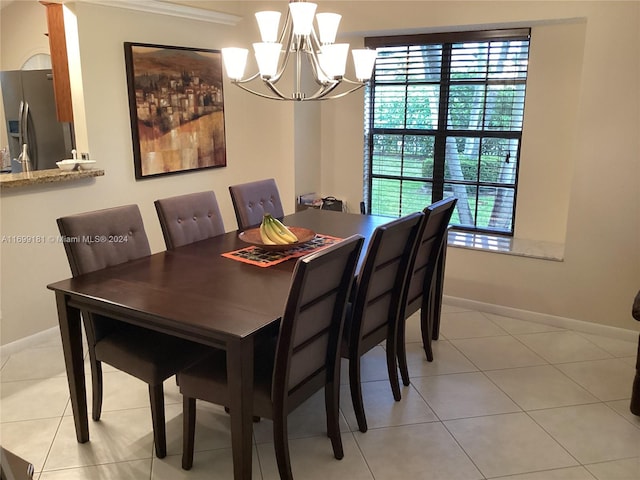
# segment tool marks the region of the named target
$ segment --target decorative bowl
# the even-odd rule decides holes
[[[72,159],[68,159],[56,162],[56,164],[61,170],[66,171],[71,171],[75,169],[78,162],[78,160]]]
[[[263,243],[260,234],[259,228],[254,228],[246,230],[238,235],[239,239],[246,243],[268,251],[281,251],[288,250],[301,245],[315,238],[316,234],[315,232],[309,229],[301,227],[288,227],[289,229],[300,241],[294,243],[281,245],[282,244],[268,245]]]
[[[80,170],[89,170],[93,168],[93,165],[97,162],[94,160],[86,160],[80,159],[82,160],[76,160],[78,166]]]

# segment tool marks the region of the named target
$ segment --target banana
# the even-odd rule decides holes
[[[293,243],[298,242],[298,238],[291,232],[289,228],[273,216],[270,216],[271,221],[274,226],[282,236],[290,242],[288,243]]]
[[[259,228],[260,235],[262,242],[266,245],[275,245],[275,242],[272,241],[267,234],[265,230],[265,224],[264,219]]]
[[[290,243],[278,234],[278,233],[273,227],[272,223],[269,218],[265,215],[263,220],[264,228],[264,232],[273,243],[273,244],[277,244],[284,245]]]

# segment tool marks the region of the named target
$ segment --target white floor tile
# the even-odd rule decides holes
[[[515,475],[503,476],[499,477],[500,480],[596,480],[594,476],[590,474],[588,470],[581,466],[579,467],[574,467],[536,472]]]
[[[61,420],[59,417],[39,420],[32,420],[17,422],[3,423],[0,427],[2,442],[2,447],[25,460],[33,465],[36,472],[41,471],[43,467]]]
[[[465,339],[455,339],[450,342],[458,349],[477,367],[482,370],[489,370],[520,367],[547,364],[547,362],[515,338],[510,336],[500,336],[496,337],[492,337]]]
[[[565,332],[548,332],[517,335],[516,337],[532,350],[550,363],[561,363],[611,358],[611,354],[600,348],[592,342],[573,332],[563,331]]]
[[[429,423],[371,430],[364,434],[356,434],[356,439],[371,469],[376,480],[416,479],[425,478],[432,480],[470,480],[484,478],[441,423]]]
[[[414,379],[414,386],[434,411],[440,420],[445,420],[495,414],[517,412],[521,411],[520,407],[491,382],[482,372],[442,375]]]
[[[182,458],[181,455],[169,455],[163,459],[154,458],[151,470],[151,480],[228,480],[233,478],[233,466],[232,453],[230,448],[217,449],[202,451],[196,451],[194,455],[193,466],[190,470],[182,470],[181,465]],[[254,448],[253,455],[252,466],[253,478],[257,479],[261,479],[260,466],[256,450]],[[149,478],[148,470],[145,478]]]
[[[147,459],[152,458],[153,444],[153,435],[149,408],[142,408],[111,412],[103,412],[100,422],[89,421],[90,441],[82,444],[77,442],[75,433],[73,417],[64,416],[56,435],[49,455],[45,464],[45,471],[117,462]]]
[[[576,460],[569,455],[564,448],[560,445],[525,413],[515,413],[511,414],[498,415],[447,421],[444,424],[475,464],[486,477],[492,477],[567,467],[577,465]]]
[[[39,477],[39,480],[85,480],[89,479],[112,480],[139,480],[142,478],[148,478],[151,465],[151,460],[139,460],[137,461],[121,462],[102,465],[67,469],[45,472]]]
[[[637,480],[640,476],[640,455],[639,457],[588,465],[584,466],[599,480]]]
[[[362,384],[362,391],[364,407],[367,423],[369,429],[391,426],[405,425],[415,423],[431,422],[439,420],[420,395],[410,386],[401,388],[402,399],[398,402],[394,401],[389,382],[368,382]],[[358,427],[351,398],[349,386],[342,386],[340,395],[341,399],[341,409],[351,430],[356,431]]]
[[[441,317],[440,331],[449,340],[453,339],[472,338],[502,335],[506,335],[507,332],[479,312],[469,311],[470,312],[450,313],[443,313]]]
[[[631,389],[635,372],[635,368],[618,359],[609,359],[605,360],[598,360],[560,364],[556,367],[602,401],[607,401],[631,398]]]
[[[640,430],[628,422],[604,404],[592,404],[590,405],[575,406],[529,412],[532,418],[539,424],[578,460],[583,464],[622,459],[630,457],[640,456]]]
[[[545,324],[526,321],[483,312],[483,315],[498,325],[504,330],[513,335],[528,333],[547,332],[562,331],[563,329]]]
[[[434,362],[427,362],[422,343],[410,343],[406,345],[407,357],[407,362],[410,375],[410,378],[453,373],[461,373],[478,371],[478,368],[447,340],[440,340],[432,342],[432,348],[434,356]]]
[[[347,433],[342,435],[344,458],[340,460],[335,458],[329,437],[323,436],[317,436],[301,439],[290,439],[289,446],[291,461],[291,467],[294,478],[309,480],[343,479],[356,480],[373,480],[371,473],[351,434]],[[263,480],[276,480],[280,478],[276,463],[274,447],[272,443],[258,444],[258,451]]]
[[[597,402],[598,399],[553,366],[548,365],[512,369],[496,370],[486,372],[487,376],[494,382],[520,406],[525,410],[532,410]]]
[[[2,422],[16,421],[43,418],[58,417],[62,415],[69,400],[68,384],[65,377],[52,377],[46,379],[18,381],[2,383],[0,394],[2,406],[0,410],[0,418]]]

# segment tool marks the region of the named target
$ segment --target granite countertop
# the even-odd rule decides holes
[[[95,177],[104,175],[104,170],[98,169],[94,169],[74,171],[63,171],[59,169],[49,169],[47,170],[38,170],[27,173],[10,173],[0,174],[0,188],[3,189],[20,187],[32,185],[47,184],[61,182],[71,181],[84,178]]]

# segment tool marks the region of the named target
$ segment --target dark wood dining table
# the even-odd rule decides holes
[[[234,479],[250,479],[252,472],[252,412],[254,343],[261,333],[277,327],[288,293],[295,259],[265,268],[225,258],[221,254],[247,246],[234,231],[209,239],[87,274],[47,285],[55,294],[77,440],[80,444],[89,441],[89,428],[87,410],[80,311],[88,311],[200,343],[225,349],[231,401],[229,406],[234,472]],[[309,228],[317,233],[342,238],[355,234],[365,236],[365,244],[377,226],[388,222],[389,218],[313,209],[309,209],[284,217],[284,224]]]

